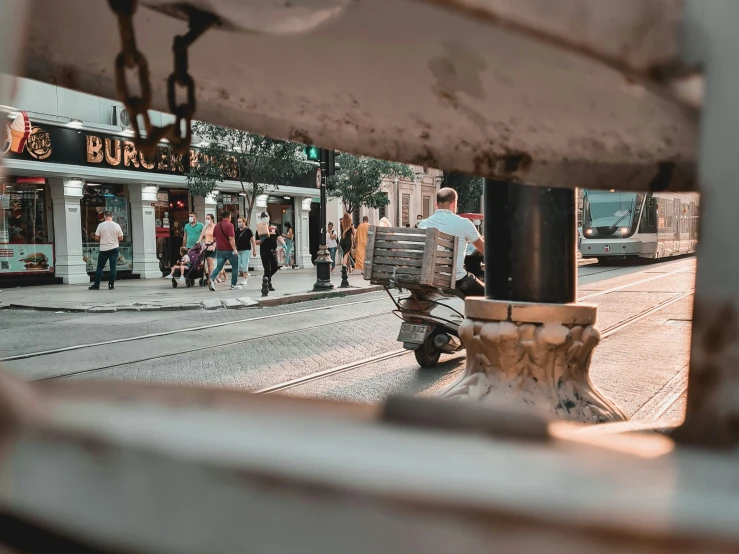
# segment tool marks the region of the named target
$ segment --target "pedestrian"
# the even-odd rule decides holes
[[[209,287],[211,291],[215,291],[215,278],[222,269],[227,260],[230,262],[232,270],[230,290],[237,290],[243,287],[237,284],[239,268],[239,262],[238,253],[235,242],[235,233],[233,224],[231,222],[231,213],[227,210],[223,210],[221,220],[215,227],[213,233],[216,243],[216,267],[210,275]]]
[[[418,228],[420,223],[423,219],[424,218],[420,215],[417,215],[417,221],[415,227],[416,228]]]
[[[329,222],[327,228],[326,244],[329,251],[331,257],[332,267],[332,273],[335,273],[335,269],[336,255],[338,247],[338,238],[332,222]]]
[[[364,268],[364,264],[369,227],[369,220],[368,216],[364,216],[363,221],[357,228],[355,236],[355,268],[361,272]]]
[[[350,258],[351,250],[354,244],[354,236],[355,232],[350,213],[345,213],[341,222],[341,235],[340,244],[342,251],[342,264],[347,266],[348,271],[351,271],[350,264]]]
[[[293,265],[290,260],[291,252],[294,242],[294,234],[292,226],[289,222],[285,222],[285,228],[286,230],[283,239],[285,243],[284,247],[286,263],[286,267],[289,268]]]
[[[110,290],[114,289],[119,251],[119,243],[124,239],[122,229],[118,223],[113,222],[113,215],[111,211],[104,211],[104,221],[99,224],[94,235],[95,240],[100,242],[96,274],[94,284],[89,287],[90,290],[99,290],[103,272],[105,266],[108,261],[110,262],[110,267],[108,287]]]
[[[209,276],[212,272],[215,266],[216,260],[216,242],[214,236],[215,223],[214,222],[214,216],[210,214],[206,214],[206,223],[204,227],[201,227],[201,233],[197,242],[201,242],[204,248],[206,265],[205,270],[205,274]]]
[[[272,278],[278,269],[278,265],[276,251],[279,244],[284,244],[284,241],[276,228],[269,226],[269,215],[266,211],[261,214],[261,219],[256,228],[257,242],[260,247],[260,257],[264,269],[264,273],[268,279],[270,291],[275,291],[272,285]]]
[[[186,248],[188,251],[196,245],[201,239],[201,235],[204,227],[203,223],[199,222],[197,213],[191,212],[188,219],[190,221],[184,227],[184,231],[182,247]]]
[[[386,218],[388,217],[382,217],[379,222],[378,225],[380,227],[392,227],[392,226],[391,222]]]
[[[247,225],[245,217],[238,217],[238,228],[236,231],[236,242],[239,259],[239,269],[242,275],[242,280],[239,284],[245,287],[250,276],[248,271],[252,253],[256,251],[256,244],[253,232]]]

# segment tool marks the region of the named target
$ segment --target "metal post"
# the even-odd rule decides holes
[[[320,165],[319,169],[320,175],[320,230],[319,249],[316,262],[317,279],[313,288],[314,291],[324,291],[334,289],[330,279],[330,268],[331,264],[330,255],[326,243],[327,202],[326,191],[326,179],[329,174],[329,152],[325,149],[321,149],[320,154]]]
[[[486,279],[486,295],[488,299],[564,304],[576,301],[577,278],[576,263],[576,225],[575,192],[571,189],[544,188],[507,182],[499,182],[485,179],[484,212]]]

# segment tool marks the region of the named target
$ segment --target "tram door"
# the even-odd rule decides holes
[[[674,250],[675,254],[680,254],[682,245],[681,242],[681,235],[680,231],[681,227],[682,211],[682,203],[679,197],[675,197],[673,204],[674,238],[675,243]]]

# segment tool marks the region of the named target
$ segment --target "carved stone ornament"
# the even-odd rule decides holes
[[[627,420],[627,416],[592,384],[588,372],[593,350],[600,340],[600,332],[594,327],[596,306],[513,303],[475,298],[466,300],[466,318],[460,329],[460,338],[467,351],[467,364],[464,376],[441,394],[446,398],[495,403],[506,401],[526,405],[550,417],[586,423],[601,423]]]

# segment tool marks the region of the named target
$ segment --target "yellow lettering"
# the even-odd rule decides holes
[[[147,159],[142,152],[139,152],[139,158],[141,162],[142,167],[146,168],[147,169],[154,169],[155,165],[155,162]]]
[[[138,157],[138,153],[132,141],[124,141],[123,144],[124,149],[123,152],[124,166],[128,167],[132,165],[137,168],[140,167]]]
[[[102,162],[103,158],[102,146],[102,142],[99,137],[90,135],[86,135],[86,140],[87,162],[90,163],[98,163]]]
[[[170,169],[174,172],[184,173],[183,166],[183,156],[173,151],[170,151]]]
[[[157,163],[157,170],[169,170],[169,158],[168,154],[169,152],[169,148],[162,146],[158,146],[157,149],[158,160]]]
[[[191,168],[195,168],[199,165],[200,153],[200,152],[194,150],[190,150],[190,166]]]
[[[108,164],[112,166],[116,166],[120,165],[121,161],[121,149],[119,140],[106,138],[105,141],[105,159]]]

